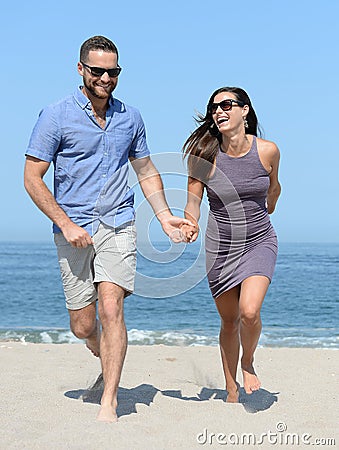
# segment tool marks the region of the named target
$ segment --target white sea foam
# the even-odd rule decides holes
[[[52,338],[48,332],[42,332],[41,334],[40,332],[41,339],[43,343],[53,343],[53,339]]]
[[[329,334],[327,330],[318,330],[314,336],[314,330],[302,329],[292,329],[290,333],[285,329],[270,329],[264,331],[261,335],[259,342],[259,347],[299,347],[335,349],[339,347],[339,338],[335,332]],[[128,341],[130,345],[156,345],[197,346],[201,345],[214,346],[218,345],[218,334],[209,335],[198,334],[190,330],[179,331],[177,330],[142,330],[134,328],[128,331]],[[26,329],[0,330],[0,341],[17,341],[26,346],[28,342],[39,343],[53,343],[57,344],[66,343],[75,344],[85,342],[76,338],[70,330],[64,329],[49,329],[44,330],[40,329]]]
[[[135,345],[154,345],[158,344],[171,345],[180,345],[184,346],[203,345],[217,345],[217,340],[215,336],[198,335],[194,333],[188,332],[182,332],[165,330],[163,331],[145,330],[131,329],[128,333],[128,339],[130,344]]]

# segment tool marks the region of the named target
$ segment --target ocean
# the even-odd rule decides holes
[[[217,345],[220,321],[210,293],[204,271],[204,253],[202,243],[172,245],[166,241],[160,241],[147,246],[140,243],[139,248],[135,294],[128,297],[125,302],[125,318],[130,344],[141,345],[161,344],[168,345]],[[276,270],[262,308],[263,329],[259,345],[265,347],[291,347],[338,348],[339,244],[280,243]],[[65,305],[54,242],[0,242],[0,309],[0,340],[14,340],[24,342],[65,343],[80,343],[69,330],[68,314]]]

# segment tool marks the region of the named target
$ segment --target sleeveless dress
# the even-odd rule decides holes
[[[276,233],[270,221],[266,205],[266,199],[269,186],[269,175],[260,160],[257,148],[257,140],[254,135],[250,151],[241,157],[231,157],[220,150],[217,156],[215,172],[205,185],[210,208],[205,238],[206,264],[207,275],[210,289],[214,299],[239,284],[248,277],[255,275],[264,275],[271,281],[275,266],[278,248]]]

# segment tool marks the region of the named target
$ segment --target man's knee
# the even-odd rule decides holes
[[[122,298],[111,298],[110,300],[106,299],[99,302],[99,314],[101,322],[103,326],[108,325],[112,323],[118,322],[124,319],[123,307],[124,299]]]
[[[79,322],[73,323],[71,321],[71,330],[76,337],[80,339],[86,339],[93,335],[96,329],[96,325],[94,321],[94,323],[83,323]]]
[[[119,286],[112,283],[106,282],[101,282],[98,286],[98,306],[99,316],[103,327],[112,323],[117,322],[123,320],[123,311],[125,295],[125,292],[123,288]]]
[[[71,330],[76,337],[80,339],[86,339],[94,334],[96,330],[96,319],[95,308],[90,308],[94,310],[90,312],[87,307],[86,311],[83,310],[69,311],[70,317],[70,326]]]

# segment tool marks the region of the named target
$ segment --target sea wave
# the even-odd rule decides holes
[[[0,329],[0,341],[13,341],[25,343],[51,343],[55,344],[76,343],[83,342],[75,337],[71,331],[66,329],[47,329],[21,328],[19,329],[7,329],[9,330]]]
[[[307,329],[299,330],[293,329],[289,330],[283,329],[268,329],[263,332],[258,343],[260,347],[286,347],[325,348],[334,349],[339,348],[339,339],[337,330],[323,329]],[[159,344],[171,346],[218,346],[218,335],[211,335],[197,334],[190,330],[181,331],[173,330],[148,330],[130,329],[128,332],[128,341],[130,345],[159,345]],[[69,329],[47,329],[21,328],[19,329],[0,329],[0,341],[13,341],[20,342],[24,344],[28,343],[71,344],[83,343],[83,341],[76,338]]]

